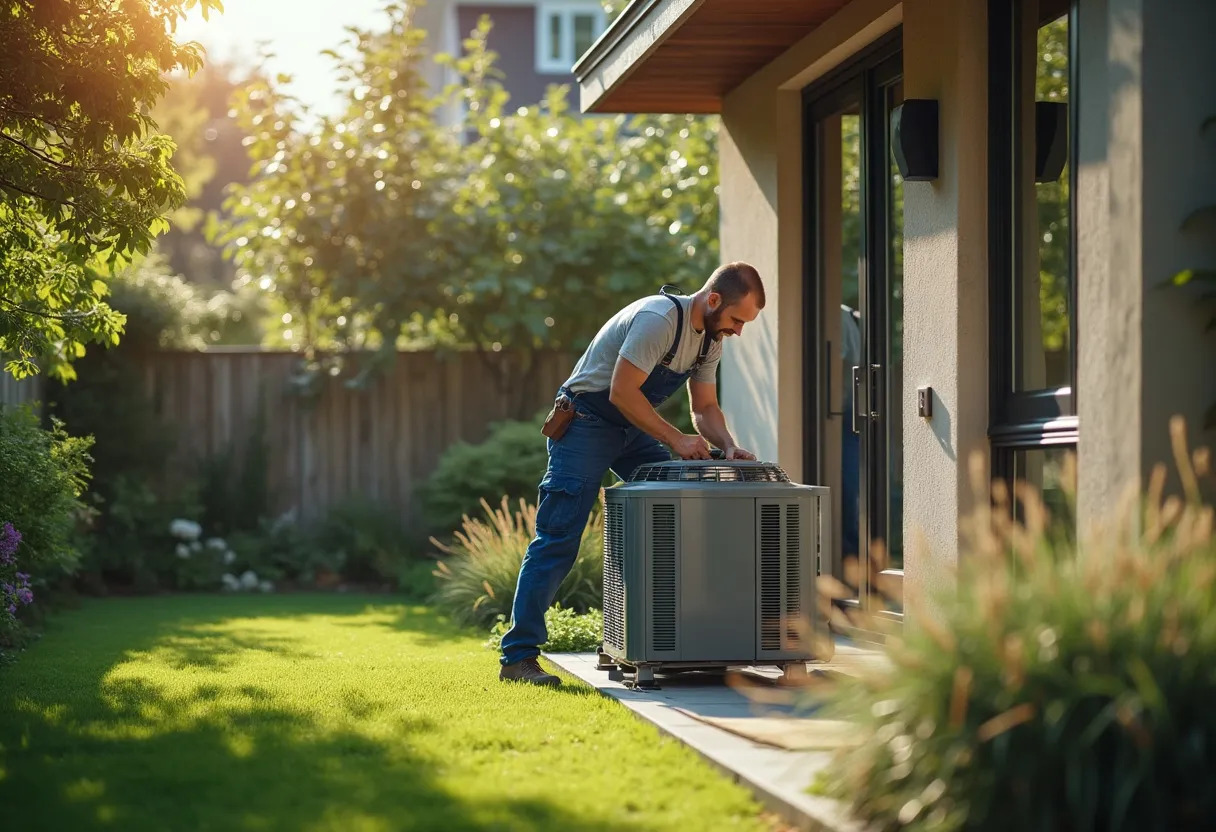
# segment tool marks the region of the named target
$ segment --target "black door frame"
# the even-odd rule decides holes
[[[902,76],[902,27],[898,27],[855,55],[849,61],[802,90],[804,230],[803,281],[803,333],[803,352],[804,471],[819,482],[824,481],[823,448],[832,390],[842,382],[834,365],[838,362],[818,337],[825,321],[825,285],[819,270],[823,248],[819,215],[821,201],[818,120],[841,111],[850,101],[860,104],[862,240],[858,279],[859,305],[863,311],[862,339],[864,356],[885,355],[888,310],[884,291],[874,291],[886,285],[889,209],[886,171],[888,147],[885,89]],[[885,519],[873,515],[883,493],[888,462],[885,431],[878,432],[874,420],[866,418],[861,425],[869,434],[863,438],[859,488],[860,549],[867,550],[870,538],[881,534]],[[853,407],[868,412],[875,393],[886,388],[885,380],[875,388],[868,372],[861,398]],[[863,569],[859,599],[869,597],[867,570]],[[874,403],[891,412],[881,392]],[[903,418],[897,406],[893,413]]]

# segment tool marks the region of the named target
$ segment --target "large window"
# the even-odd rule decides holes
[[[989,0],[990,49],[989,106],[990,131],[990,293],[991,427],[994,473],[1011,481],[1017,478],[1045,488],[1061,466],[1060,457],[1074,451],[1078,434],[1075,394],[1077,336],[1075,292],[1075,108],[1071,93],[1075,88],[1076,5],[1068,0]]]
[[[603,32],[606,20],[602,5],[596,0],[590,2],[544,2],[537,6],[537,72],[553,74],[569,74],[580,57],[587,52]]]

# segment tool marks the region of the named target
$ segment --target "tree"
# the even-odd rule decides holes
[[[11,355],[5,369],[19,378],[37,372],[40,358],[49,372],[63,379],[74,377],[70,362],[83,355],[86,342],[118,343],[123,319],[104,302],[107,288],[103,269],[137,253],[146,253],[154,236],[168,228],[163,214],[181,205],[184,185],[169,163],[175,146],[169,137],[159,134],[148,112],[166,88],[165,74],[181,69],[194,72],[202,63],[198,45],[176,43],[172,32],[188,10],[199,5],[205,13],[222,7],[219,0],[9,0],[0,11],[0,159],[0,351]]]
[[[716,257],[717,213],[714,124],[692,116],[578,118],[568,110],[566,88],[553,88],[541,106],[506,112],[506,93],[490,74],[481,70],[485,27],[472,36],[460,67],[467,81],[468,126],[476,137],[465,146],[457,185],[430,227],[442,283],[440,315],[460,341],[484,350],[533,348],[577,349],[585,346],[612,309],[668,282],[694,289],[710,274]]]
[[[420,77],[422,33],[410,25],[408,8],[392,8],[386,33],[353,32],[354,55],[340,64],[349,86],[346,113],[304,134],[300,108],[267,85],[253,88],[239,106],[255,136],[254,156],[264,160],[249,187],[235,189],[227,205],[237,221],[225,233],[245,280],[256,281],[281,304],[280,342],[306,351],[377,349],[386,357],[402,345],[418,344],[473,348],[499,370],[504,392],[514,387],[512,373],[528,372],[527,356],[539,349],[574,350],[586,344],[613,309],[668,282],[692,288],[707,277],[716,258],[717,214],[715,120],[681,116],[578,118],[567,107],[564,88],[554,88],[540,106],[511,110],[486,43],[490,24],[484,20],[454,62],[462,82],[441,94],[426,90]],[[460,96],[466,123],[451,131],[437,127],[431,114],[450,95]],[[505,350],[526,360],[510,364],[494,357]]]
[[[174,138],[178,148],[173,158],[175,168],[184,181],[186,202],[168,217],[172,227],[157,243],[157,247],[166,257],[170,269],[192,282],[224,290],[229,289],[236,275],[234,266],[221,250],[207,239],[206,228],[209,224],[223,221],[224,190],[232,183],[248,183],[251,159],[244,143],[247,134],[240,126],[230,102],[234,95],[253,80],[232,64],[209,62],[193,75],[180,72],[171,77],[168,89],[152,113],[161,130]]]
[[[268,306],[281,324],[267,338],[271,344],[301,347],[308,356],[323,350],[351,351],[387,345],[392,349],[410,318],[431,308],[426,224],[438,201],[432,191],[450,175],[458,148],[457,135],[440,133],[433,119],[434,103],[419,72],[423,33],[411,26],[411,9],[401,4],[387,7],[388,28],[380,33],[349,27],[354,56],[339,61],[347,104],[339,117],[321,117],[307,129],[308,109],[280,92],[270,80],[258,80],[239,93],[234,105],[251,140],[249,151],[255,162],[252,182],[233,188],[224,206],[233,220],[215,234],[236,262],[239,284],[255,284],[268,294]]]

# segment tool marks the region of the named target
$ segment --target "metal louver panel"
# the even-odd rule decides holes
[[[625,613],[624,573],[624,505],[617,503],[608,503],[605,513],[603,582],[604,642],[622,653],[625,649],[625,635],[624,631]]]
[[[785,506],[786,533],[784,550],[786,579],[785,592],[786,635],[788,640],[788,646],[796,648],[801,642],[800,628],[802,614],[801,559],[801,524],[800,507],[796,502]]]
[[[776,504],[761,504],[760,509],[760,627],[760,650],[781,650],[782,587],[781,506]]]
[[[676,517],[675,506],[670,504],[652,505],[651,543],[651,595],[652,647],[657,652],[672,652],[676,650]]]

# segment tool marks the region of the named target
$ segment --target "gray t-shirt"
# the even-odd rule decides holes
[[[649,374],[660,363],[671,345],[676,332],[677,314],[675,306],[667,296],[653,295],[636,301],[615,314],[600,330],[576,365],[565,386],[575,392],[600,391],[609,389],[618,355]],[[692,328],[691,297],[676,297],[683,309],[683,330],[676,353],[668,368],[682,374],[690,369],[699,355],[703,334]],[[722,351],[721,340],[712,342],[705,361],[692,377],[699,382],[714,383]]]

